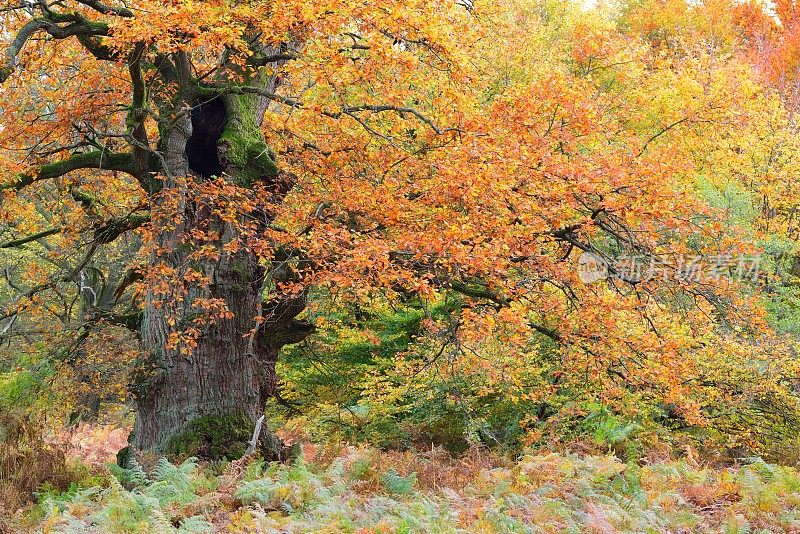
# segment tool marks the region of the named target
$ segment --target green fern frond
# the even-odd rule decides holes
[[[405,477],[400,476],[393,468],[381,475],[381,479],[384,487],[389,493],[404,495],[413,493],[415,485],[417,481],[416,473],[413,472]]]

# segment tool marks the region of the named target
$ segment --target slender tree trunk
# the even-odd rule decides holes
[[[276,390],[275,364],[282,346],[301,340],[311,332],[312,326],[295,319],[305,306],[304,298],[296,297],[285,299],[273,295],[262,302],[265,269],[250,251],[242,250],[232,253],[223,252],[217,260],[194,265],[211,280],[209,287],[185,287],[185,299],[163,302],[152,294],[148,296],[141,331],[143,346],[148,361],[143,365],[134,391],[137,404],[136,422],[131,438],[133,452],[150,451],[159,454],[194,455],[210,458],[235,458],[245,452],[256,422],[264,412],[264,403]],[[256,95],[225,95],[222,99],[226,113],[224,130],[216,141],[220,167],[226,180],[248,188],[257,182],[266,185],[277,199],[282,198],[292,184],[278,173],[259,127],[267,102]],[[162,253],[151,258],[154,269],[161,262],[179,271],[187,262],[188,249],[181,238],[200,223],[215,225],[224,243],[236,238],[236,226],[219,221],[190,202],[180,200],[181,221],[175,229],[163,229],[156,238]],[[169,137],[163,151],[168,169],[165,188],[175,198],[186,198],[180,177],[190,176],[187,142],[192,134],[192,121],[186,111],[172,123]],[[202,326],[195,347],[187,353],[171,346],[170,339],[192,320],[192,300],[202,298],[222,299],[233,315]],[[280,443],[264,424],[258,449],[266,456],[274,459],[281,455]],[[266,317],[267,321],[257,327],[256,316]],[[194,136],[189,146],[203,146]],[[269,223],[269,214],[259,213],[260,218]]]

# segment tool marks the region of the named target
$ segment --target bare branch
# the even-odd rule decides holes
[[[419,120],[429,126],[435,132],[439,135],[452,131],[458,131],[454,128],[441,129],[436,125],[432,121],[414,108],[389,105],[361,105],[359,106],[346,107],[342,109],[342,113],[349,114],[367,111],[379,113],[389,111],[398,113],[401,117],[406,113],[414,116]]]
[[[414,108],[391,105],[358,105],[356,106],[346,106],[337,111],[323,110],[321,115],[336,119],[346,115],[358,120],[355,114],[367,111],[375,113],[388,112],[396,112],[402,117],[406,114],[410,114],[431,128],[436,134],[441,135],[459,130],[455,128],[440,128],[430,119]],[[262,88],[246,86],[229,86],[221,88],[205,88],[201,90],[217,94],[223,94],[227,93],[234,94],[257,94],[266,98],[294,108],[305,108],[304,104],[298,100],[283,96]]]
[[[128,18],[134,17],[134,13],[129,9],[122,7],[116,7],[108,6],[96,0],[77,0],[82,4],[87,6],[103,14],[107,15],[112,14],[123,17]]]
[[[670,124],[662,129],[652,136],[644,143],[637,156],[642,156],[647,149],[650,144],[661,136],[669,131],[673,128],[691,119],[691,116],[686,116]]]

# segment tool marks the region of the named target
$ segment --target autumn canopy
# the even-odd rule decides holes
[[[733,457],[751,451],[778,455],[794,446],[800,422],[796,336],[800,331],[797,132],[800,21],[794,3],[779,0],[776,8],[733,1],[638,0],[591,8],[560,1],[410,1],[62,0],[56,2],[4,0],[1,5],[0,124],[0,336],[3,371],[47,373],[50,390],[62,395],[66,419],[92,418],[111,404],[128,406],[135,415],[128,453],[234,457],[256,449],[271,459],[288,453],[271,429],[288,421],[302,421],[312,434],[340,433],[389,445],[440,440],[455,449],[474,443],[511,448],[573,440],[600,422],[640,431],[645,445],[679,438],[714,444]],[[598,279],[581,279],[588,260],[604,271]]]

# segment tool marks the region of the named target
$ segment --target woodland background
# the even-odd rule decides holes
[[[0,194],[0,497],[6,529],[54,532],[277,532],[800,531],[800,180],[800,7],[794,2],[638,0],[581,5],[560,0],[503,0],[496,2],[348,2],[195,2],[179,0],[104,7],[90,1],[77,3],[78,22],[92,28],[98,13],[116,16],[111,26],[71,44],[48,27],[0,71]],[[269,269],[273,291],[302,296],[304,335],[281,348],[264,414],[287,451],[283,463],[247,456],[222,437],[172,450],[166,459],[115,465],[133,424],[142,337],[128,323],[150,299],[181,303],[184,279],[204,284],[203,272],[158,265],[159,236],[178,225],[168,187],[158,207],[132,176],[86,164],[64,174],[46,166],[92,149],[113,151],[161,128],[153,117],[130,118],[131,83],[125,59],[104,67],[97,54],[127,53],[139,42],[150,43],[153,56],[187,54],[198,73],[214,65],[208,50],[240,43],[239,27],[261,20],[277,37],[304,40],[296,58],[277,68],[279,83],[260,127],[275,162],[293,178],[279,204],[263,189],[212,179],[181,183],[181,192],[235,227],[240,236],[219,246],[203,231],[187,231],[191,261],[252,249]],[[645,282],[614,277],[587,285],[578,279],[578,257],[586,250],[610,260],[632,254],[662,258],[758,256],[757,278],[667,276]],[[239,312],[215,300],[198,298],[168,339],[169,350],[190,357],[206,328]],[[30,6],[4,1],[0,6],[4,51],[31,17]],[[270,210],[269,228],[249,226],[245,214]],[[356,109],[366,101],[393,103],[394,109]],[[223,430],[249,440],[252,428]]]

